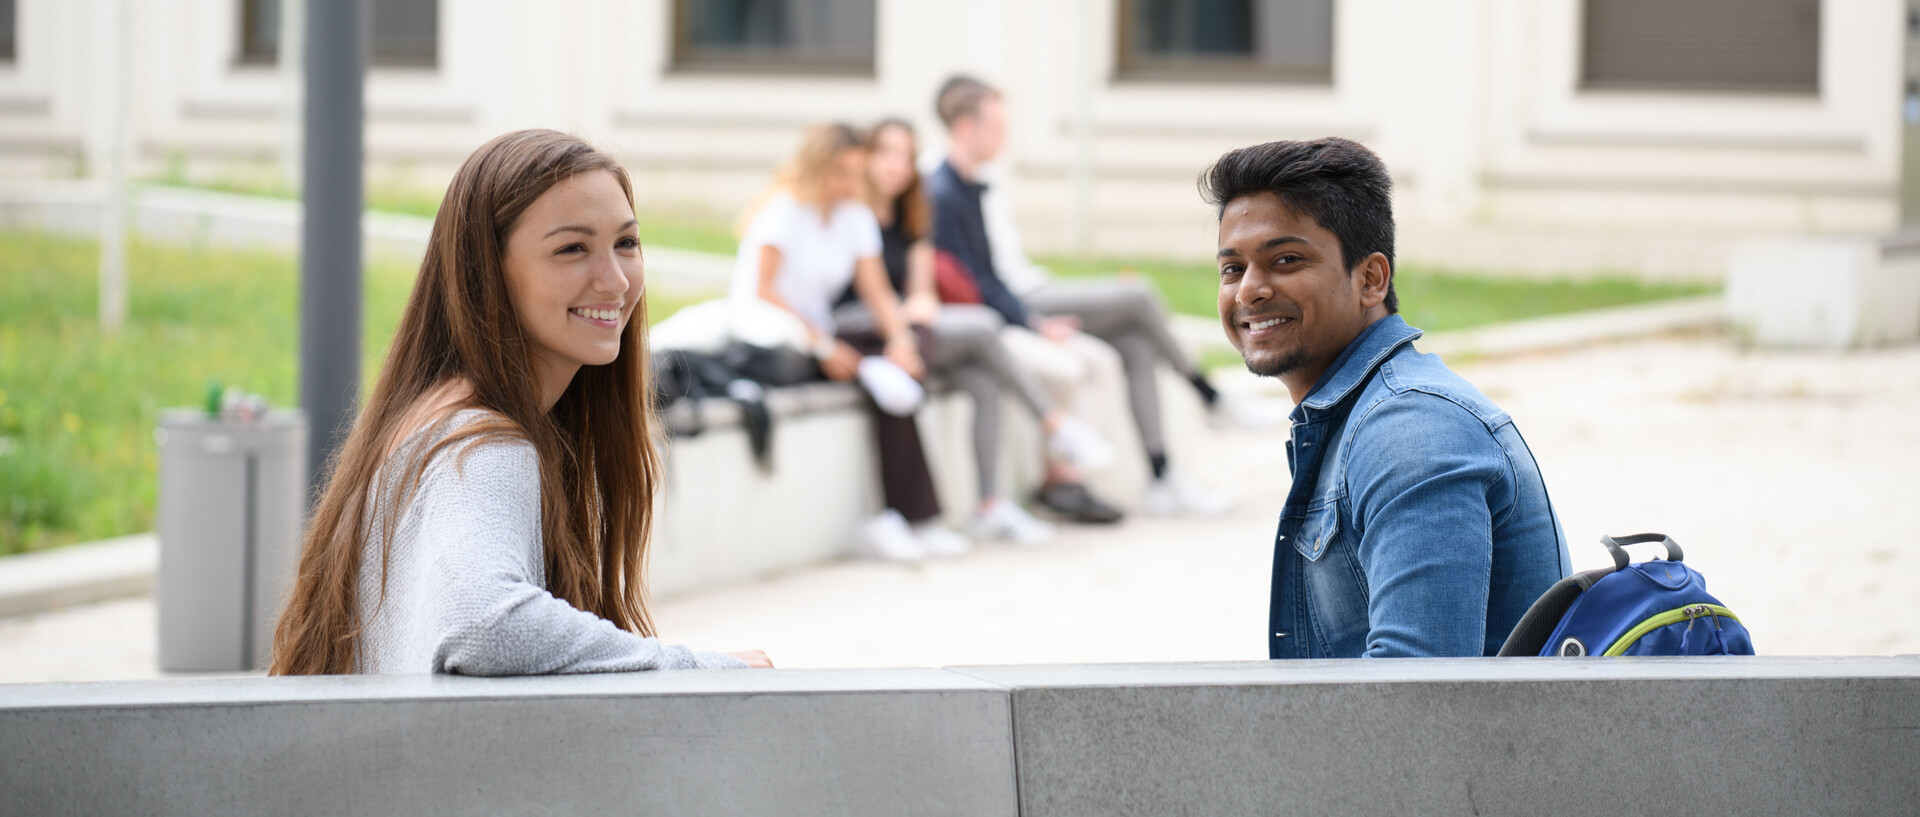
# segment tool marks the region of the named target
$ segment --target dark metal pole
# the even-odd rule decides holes
[[[309,420],[309,497],[318,497],[321,477],[336,446],[350,429],[357,401],[362,320],[363,86],[367,33],[364,0],[311,0],[305,3],[306,21],[303,170],[304,219],[301,239],[300,346],[300,395]]]

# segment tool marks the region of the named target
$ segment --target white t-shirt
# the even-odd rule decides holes
[[[776,193],[754,217],[740,245],[730,295],[735,300],[758,299],[761,247],[772,246],[781,251],[781,263],[775,277],[775,290],[812,327],[830,333],[835,329],[831,315],[834,302],[853,278],[857,261],[881,255],[881,233],[876,219],[867,205],[850,199],[837,203],[823,222],[818,208],[801,204],[785,191]]]

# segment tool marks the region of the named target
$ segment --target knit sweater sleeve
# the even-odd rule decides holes
[[[695,651],[633,634],[594,614],[580,610],[545,590],[540,521],[539,473],[536,451],[524,441],[483,441],[454,447],[436,456],[425,473],[414,500],[422,513],[418,545],[425,560],[423,608],[434,673],[494,676],[744,667],[746,663],[724,654]]]

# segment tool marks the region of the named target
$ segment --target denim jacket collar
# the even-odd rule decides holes
[[[1421,330],[1410,326],[1395,313],[1370,325],[1355,338],[1322,376],[1294,412],[1293,421],[1306,422],[1313,413],[1325,412],[1340,403],[1365,382],[1370,374],[1398,349],[1422,336]]]

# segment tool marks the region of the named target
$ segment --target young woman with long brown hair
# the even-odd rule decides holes
[[[704,653],[658,642],[647,608],[644,573],[653,501],[661,476],[646,363],[643,265],[629,177],[614,160],[574,137],[534,129],[500,136],[478,149],[457,171],[435,219],[424,261],[376,386],[337,457],[305,538],[295,585],[277,625],[272,674],[425,673],[507,675],[769,665],[762,653]]]

